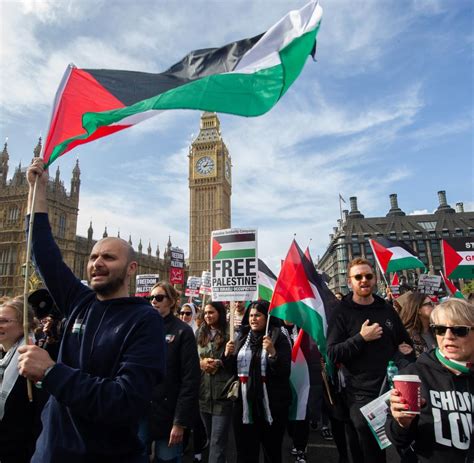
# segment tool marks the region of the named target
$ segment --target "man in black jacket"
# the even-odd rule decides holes
[[[359,409],[377,397],[384,379],[388,362],[401,353],[408,354],[413,351],[410,338],[395,310],[381,298],[374,294],[376,287],[376,275],[370,262],[362,258],[355,258],[348,265],[348,280],[353,292],[348,294],[340,303],[329,322],[327,343],[329,357],[337,364],[341,365],[345,380],[345,395],[351,419],[348,431],[349,443],[353,462],[385,462],[385,452],[380,449]]]

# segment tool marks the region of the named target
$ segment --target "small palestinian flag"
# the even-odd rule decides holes
[[[463,295],[459,289],[455,286],[453,282],[446,278],[444,274],[440,270],[440,274],[442,278],[448,293],[449,293],[451,297],[462,299],[465,299]]]
[[[258,298],[270,302],[272,297],[277,278],[275,275],[261,259],[258,259]]]
[[[143,72],[97,69],[79,69],[72,65],[67,69],[56,95],[49,129],[44,148],[43,158],[48,166],[60,156],[77,146],[125,129],[153,116],[164,110],[175,109],[195,109],[220,112],[249,117],[262,115],[271,109],[280,99],[300,74],[309,55],[314,56],[317,36],[322,16],[322,9],[316,0],[312,0],[300,10],[292,11],[263,34],[237,41],[218,48],[194,50],[163,73],[153,74]]]
[[[231,230],[217,231],[212,232],[211,247],[211,260],[235,259],[254,258],[256,257],[256,232],[240,232],[236,229],[229,229]]]
[[[474,248],[472,244],[474,240],[471,238],[452,238],[454,239],[442,240],[442,245],[444,265],[446,278],[455,279],[459,278],[470,279],[474,279]]]
[[[398,286],[400,285],[399,280],[398,274],[396,273],[394,273],[391,283],[391,286]]]
[[[309,360],[311,354],[309,345],[310,341],[309,336],[305,331],[301,329],[292,349],[291,365],[290,384],[292,395],[292,402],[289,411],[289,420],[305,420],[307,408],[310,386]]]
[[[326,344],[327,322],[333,307],[337,304],[336,298],[328,288],[312,264],[306,257],[294,239],[278,276],[270,306],[271,315],[291,322],[305,331],[314,339],[320,352],[328,364]]]
[[[424,263],[419,259],[411,248],[402,242],[392,241],[385,238],[380,238],[376,240],[370,238],[369,243],[382,273],[388,273],[395,272],[407,269],[425,268]]]

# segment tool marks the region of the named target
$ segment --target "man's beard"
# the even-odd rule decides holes
[[[113,294],[122,287],[127,276],[127,269],[124,269],[122,275],[116,277],[109,281],[103,283],[91,284],[92,289],[100,296],[108,296]]]

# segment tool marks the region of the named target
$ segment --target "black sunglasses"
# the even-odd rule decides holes
[[[192,312],[186,312],[182,311],[178,314],[186,316],[191,316],[192,314]]]
[[[358,274],[351,276],[357,281],[361,281],[364,277],[368,280],[370,281],[371,280],[374,278],[374,274],[370,273],[366,273],[368,274]]]
[[[152,301],[154,299],[158,302],[162,302],[167,296],[162,294],[158,294],[156,295],[152,295],[145,297],[150,301]]]
[[[469,326],[454,326],[434,325],[430,325],[431,329],[433,330],[436,335],[443,336],[446,334],[447,329],[450,329],[451,332],[454,336],[459,337],[467,337],[470,332],[474,328]]]

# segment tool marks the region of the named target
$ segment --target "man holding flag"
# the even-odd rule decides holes
[[[353,291],[344,297],[335,311],[328,328],[327,344],[329,357],[334,363],[342,365],[346,384],[345,396],[351,419],[348,430],[349,444],[353,462],[385,462],[385,452],[381,451],[362,414],[359,409],[377,397],[384,379],[388,362],[400,355],[399,349],[409,353],[413,351],[410,338],[395,310],[381,298],[374,294],[376,286],[376,276],[373,268],[369,261],[360,257],[352,260],[348,267],[348,284]]]
[[[32,232],[34,261],[49,291],[66,318],[65,328],[57,362],[52,360],[46,350],[33,345],[20,347],[19,368],[20,374],[35,382],[40,381],[50,396],[42,415],[43,430],[36,444],[36,450],[31,461],[37,463],[67,462],[72,463],[143,463],[147,458],[144,449],[137,436],[138,423],[150,402],[153,387],[164,375],[165,344],[162,317],[142,298],[128,296],[128,281],[137,266],[132,248],[127,242],[118,238],[106,238],[94,244],[87,267],[91,288],[82,284],[65,264],[52,235],[47,213],[47,196],[48,176],[43,167],[43,159],[35,158],[27,173],[30,188],[29,209],[31,214],[33,190],[36,181],[36,213]]]

